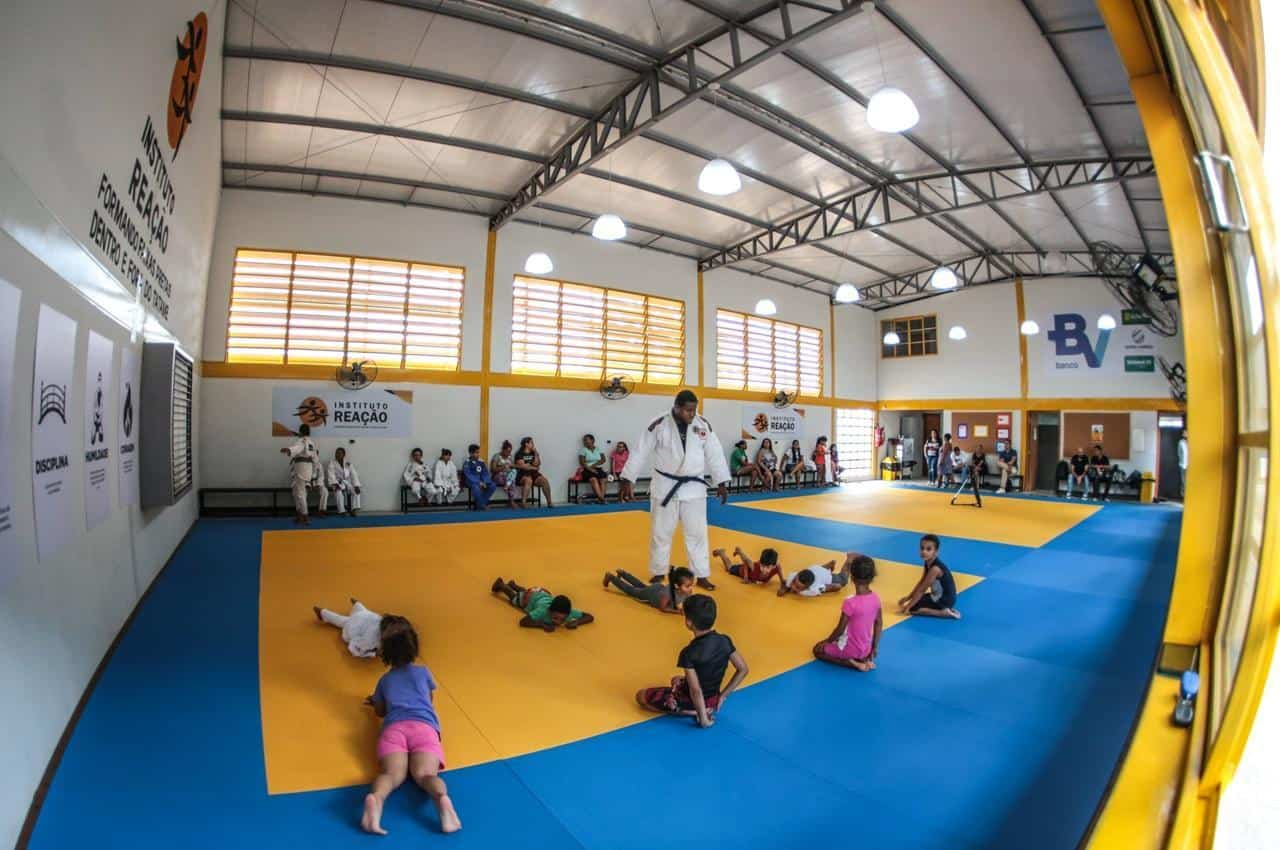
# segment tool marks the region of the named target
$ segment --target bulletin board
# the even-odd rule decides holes
[[[1082,447],[1090,454],[1094,445],[1101,444],[1105,453],[1112,461],[1129,459],[1130,455],[1131,426],[1129,413],[1099,413],[1065,412],[1062,419],[1063,457],[1070,456],[1077,447]],[[1099,425],[1102,429],[1100,440],[1097,430]]]
[[[1011,431],[1012,414],[1007,411],[978,411],[974,412],[954,411],[951,416],[950,432],[953,437],[953,443],[960,446],[965,453],[970,453],[981,443],[988,455],[994,457],[998,440],[998,433],[1003,429]],[[965,438],[960,438],[960,425],[965,425]]]

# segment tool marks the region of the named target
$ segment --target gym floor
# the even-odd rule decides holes
[[[635,689],[667,682],[688,635],[680,618],[660,614],[599,585],[606,568],[645,574],[648,520],[642,505],[330,520],[296,531],[286,521],[200,520],[146,598],[89,699],[50,788],[29,845],[34,850],[87,846],[220,848],[285,841],[315,849],[366,841],[397,848],[444,840],[460,848],[534,847],[649,848],[662,844],[746,848],[865,840],[883,848],[1075,848],[1084,832],[1125,743],[1158,647],[1175,564],[1182,511],[1168,506],[1069,503],[1032,497],[987,497],[984,509],[948,505],[950,495],[872,482],[814,495],[737,498],[725,507],[709,502],[712,547],[777,548],[787,570],[861,551],[876,557],[886,626],[876,672],[861,674],[811,661],[810,648],[833,629],[843,593],[810,600],[741,585],[716,568],[721,631],[732,636],[752,667],[750,677],[711,730],[698,730],[688,720],[650,717],[631,702]],[[426,796],[407,784],[388,803],[381,840],[358,832],[360,804],[373,771],[378,722],[361,702],[384,669],[378,661],[350,658],[336,630],[316,623],[311,605],[344,610],[351,595],[378,611],[408,615],[421,632],[423,660],[436,674],[451,793],[465,826],[457,836],[440,836]],[[889,611],[919,576],[918,536],[928,530],[943,536],[942,557],[957,575],[963,620],[906,619]],[[488,592],[497,575],[567,593],[598,622],[573,633],[519,629],[519,613]]]

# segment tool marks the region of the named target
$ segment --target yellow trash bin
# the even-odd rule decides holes
[[[901,479],[901,466],[897,460],[886,456],[881,462],[882,480],[887,481],[895,481]]]
[[[1140,489],[1140,501],[1145,504],[1150,504],[1154,502],[1155,490],[1155,478],[1149,473],[1144,473],[1141,480]]]

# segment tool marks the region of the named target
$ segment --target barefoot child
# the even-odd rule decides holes
[[[513,606],[523,611],[526,615],[518,622],[521,627],[540,628],[550,633],[562,625],[569,630],[593,622],[594,618],[588,613],[573,609],[570,598],[564,595],[553,596],[550,592],[540,587],[523,588],[513,579],[505,580],[499,576],[493,583],[491,591],[504,597]]]
[[[446,784],[438,775],[444,767],[444,753],[441,742],[439,719],[433,705],[432,695],[438,684],[425,666],[412,663],[418,656],[418,635],[406,618],[397,617],[383,632],[380,654],[383,661],[391,669],[380,678],[374,692],[366,701],[384,721],[377,748],[380,771],[365,799],[361,826],[366,832],[387,835],[380,822],[385,800],[408,776],[431,798],[438,815],[442,832],[457,832],[462,825],[448,795]]]
[[[957,594],[954,578],[949,568],[937,558],[941,543],[936,535],[926,534],[920,540],[920,552],[923,563],[923,572],[921,578],[911,593],[898,601],[901,613],[957,619],[962,618],[955,606]]]
[[[802,596],[818,596],[825,593],[837,592],[848,585],[850,566],[857,553],[849,553],[839,572],[833,572],[837,561],[831,560],[822,565],[817,565],[789,574],[776,595],[780,597],[793,592]]]
[[[383,616],[369,609],[352,597],[350,615],[344,616],[318,606],[312,608],[319,621],[341,629],[342,639],[347,645],[350,654],[358,658],[371,658],[378,654],[383,628],[400,618],[392,616]]]
[[[747,664],[729,637],[713,631],[717,612],[715,599],[707,595],[695,594],[685,602],[685,625],[695,637],[679,654],[677,665],[685,674],[672,678],[670,687],[645,688],[637,692],[636,699],[639,705],[649,711],[694,717],[701,728],[713,726],[715,713],[721,709],[729,694],[738,687],[748,673]],[[725,672],[730,663],[736,670],[729,684],[722,688]]]
[[[815,645],[813,653],[818,660],[866,672],[875,669],[875,661],[882,629],[882,616],[880,599],[870,586],[876,575],[875,563],[869,556],[858,555],[853,558],[850,572],[856,591],[842,602],[840,620],[828,639]]]
[[[692,571],[686,567],[672,567],[669,572],[666,583],[656,582],[646,583],[628,572],[621,570],[605,573],[602,584],[607,589],[611,584],[619,590],[637,600],[648,604],[665,613],[681,613],[684,601],[693,593],[695,577]]]
[[[780,567],[776,550],[769,548],[762,550],[759,561],[753,561],[741,547],[735,547],[734,554],[741,563],[732,563],[724,549],[713,550],[712,554],[720,558],[729,574],[740,579],[744,583],[768,584],[776,575],[781,579]]]

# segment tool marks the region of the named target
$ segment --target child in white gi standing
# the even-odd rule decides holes
[[[294,522],[303,525],[309,525],[307,497],[307,488],[314,480],[319,457],[318,451],[309,436],[311,427],[303,423],[297,431],[298,439],[290,446],[279,451],[290,458],[290,468],[291,489],[295,507],[295,515]]]

